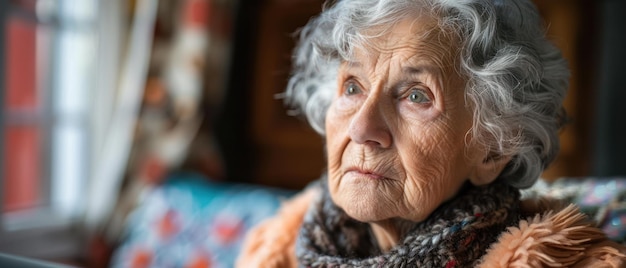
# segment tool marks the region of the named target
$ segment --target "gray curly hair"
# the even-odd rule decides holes
[[[323,13],[313,19],[299,32],[299,42],[293,54],[293,71],[285,93],[286,103],[294,108],[293,112],[304,114],[312,127],[320,134],[324,134],[325,116],[332,99],[340,63],[350,58],[354,47],[367,43],[373,29],[381,29],[378,36],[393,30],[393,25],[408,16],[428,15],[437,18],[442,32],[453,34],[461,42],[458,54],[458,72],[467,78],[466,100],[473,109],[473,126],[470,132],[473,141],[485,146],[494,156],[509,156],[513,158],[499,177],[511,185],[520,188],[530,187],[555,157],[559,149],[558,132],[564,121],[565,114],[562,104],[568,85],[569,73],[566,62],[557,48],[547,40],[536,7],[528,0],[344,0],[325,4]]]

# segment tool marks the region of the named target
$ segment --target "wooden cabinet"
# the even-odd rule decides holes
[[[227,164],[227,174],[230,179],[267,185],[296,189],[301,188],[321,175],[324,169],[323,138],[312,130],[303,118],[288,116],[287,109],[277,95],[283,92],[286,86],[290,71],[291,54],[295,45],[295,32],[312,17],[320,12],[323,0],[281,0],[267,1],[244,2],[245,6],[240,8],[237,37],[234,58],[233,73],[225,106],[222,117],[235,122],[225,122],[217,127],[222,127],[221,142],[225,142],[223,150]]]
[[[534,0],[547,26],[547,36],[563,51],[563,56],[567,59],[571,73],[570,86],[564,104],[569,118],[569,122],[560,133],[561,150],[557,158],[542,176],[549,180],[565,176],[585,176],[591,173],[592,154],[591,150],[593,125],[595,106],[595,97],[598,91],[594,85],[597,74],[594,67],[598,65],[594,57],[594,47],[597,46],[598,34],[593,30],[597,28],[597,2],[578,0],[558,0],[552,1]]]
[[[323,147],[323,138],[309,127],[304,118],[293,117],[286,114],[287,108],[283,104],[283,100],[277,99],[277,95],[285,90],[290,70],[291,54],[293,50],[296,30],[306,24],[309,19],[321,11],[322,1],[269,1],[261,10],[259,21],[258,41],[256,49],[256,60],[253,79],[254,88],[251,96],[254,100],[251,107],[250,115],[253,119],[252,130],[252,138],[256,172],[254,178],[256,182],[292,188],[300,188],[310,181],[318,178],[323,171],[324,164]]]

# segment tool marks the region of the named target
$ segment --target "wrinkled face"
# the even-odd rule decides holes
[[[423,19],[419,20],[407,20],[399,24],[392,33],[375,40],[365,48],[355,50],[353,60],[343,63],[339,70],[336,93],[326,116],[326,132],[329,173],[329,188],[333,201],[355,219],[366,222],[371,222],[399,218],[415,221],[422,221],[443,202],[453,196],[483,160],[486,152],[473,148],[468,148],[470,138],[468,132],[472,125],[472,114],[464,99],[464,81],[454,69],[456,45],[439,31],[434,21]]]

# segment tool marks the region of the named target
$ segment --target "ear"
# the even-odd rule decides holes
[[[488,154],[481,162],[476,165],[474,170],[472,174],[470,174],[470,182],[475,185],[485,185],[490,183],[494,181],[500,174],[513,157],[509,156],[504,156],[492,154]]]

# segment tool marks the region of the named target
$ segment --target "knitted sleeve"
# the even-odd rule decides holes
[[[236,263],[236,267],[297,267],[297,260],[295,254],[295,242],[304,216],[309,206],[319,191],[319,187],[310,187],[305,190],[283,204],[275,216],[264,221],[250,231],[245,240],[240,254]]]

